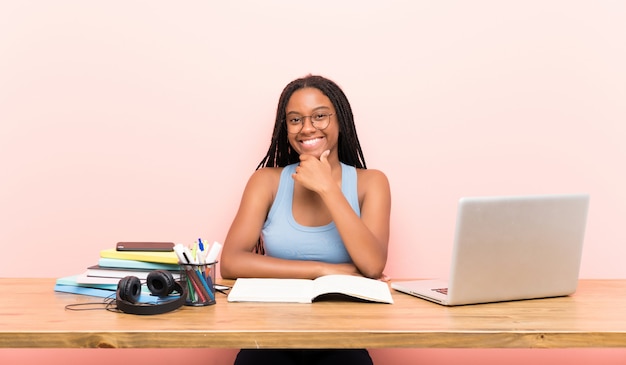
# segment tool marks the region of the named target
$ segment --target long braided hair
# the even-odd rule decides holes
[[[271,142],[266,155],[257,166],[257,170],[264,167],[282,167],[299,162],[299,154],[289,145],[286,123],[286,106],[293,93],[298,90],[309,87],[318,89],[329,98],[336,111],[336,117],[339,124],[338,151],[339,162],[358,168],[367,169],[366,164],[357,134],[351,106],[345,94],[335,82],[321,76],[310,75],[294,80],[287,85],[282,92],[279,99]],[[265,253],[262,240],[260,237],[253,252],[261,254]]]
[[[308,75],[293,81],[286,86],[280,96],[276,114],[276,118],[270,146],[267,153],[257,167],[257,169],[264,167],[282,167],[299,162],[299,154],[292,149],[288,141],[286,122],[286,106],[293,93],[300,89],[309,87],[318,89],[330,99],[336,111],[336,115],[339,125],[338,154],[339,161],[357,168],[366,168],[364,157],[357,134],[352,111],[350,104],[346,96],[339,86],[334,82],[321,76],[313,75]]]

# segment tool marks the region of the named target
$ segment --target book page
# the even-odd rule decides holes
[[[318,278],[314,280],[313,295],[314,298],[320,295],[328,293],[340,293],[352,296],[358,298],[372,301],[388,303],[394,303],[387,283],[381,281],[358,276],[344,275],[326,275]]]
[[[251,278],[238,278],[228,296],[228,301],[245,301],[270,302],[312,303],[312,289],[313,281],[304,279],[285,279]]]

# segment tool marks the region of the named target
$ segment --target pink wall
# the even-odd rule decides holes
[[[122,1],[94,2],[61,0],[0,3],[0,246],[10,253],[0,256],[0,277],[57,277],[79,273],[98,259],[98,252],[120,240],[168,240],[184,243],[199,237],[222,241],[238,204],[243,186],[268,146],[277,97],[287,81],[310,72],[326,75],[341,84],[352,102],[368,166],[386,171],[393,187],[392,238],[387,274],[393,278],[446,276],[448,267],[457,198],[469,195],[586,192],[592,196],[581,276],[585,278],[626,278],[625,247],[626,186],[624,137],[626,133],[626,47],[626,4],[614,1],[468,1],[316,1],[314,6],[285,1],[191,2],[186,3]],[[450,364],[460,361],[487,363],[522,361],[540,364],[566,360],[571,365],[592,362],[614,363],[626,357],[624,350],[373,350],[378,363],[405,363],[408,355],[423,363]],[[55,358],[102,364],[130,358],[157,365],[195,356],[199,363],[230,363],[233,350],[0,350],[1,363],[34,363]]]

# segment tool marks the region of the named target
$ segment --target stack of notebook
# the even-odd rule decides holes
[[[96,265],[89,266],[83,273],[57,279],[54,290],[60,292],[79,294],[101,297],[115,297],[118,281],[127,276],[136,276],[144,283],[149,272],[156,270],[169,270],[175,279],[179,278],[179,270],[178,259],[173,249],[174,244],[171,242],[171,250],[162,247],[162,242],[158,247],[156,243],[145,243],[140,247],[125,247],[119,242],[115,248],[100,250],[100,256]],[[143,290],[147,291],[144,285]]]

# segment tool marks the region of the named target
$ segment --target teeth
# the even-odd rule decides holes
[[[315,138],[317,139],[314,139],[302,141],[303,144],[307,145],[311,145],[316,144],[319,140],[319,138]]]

